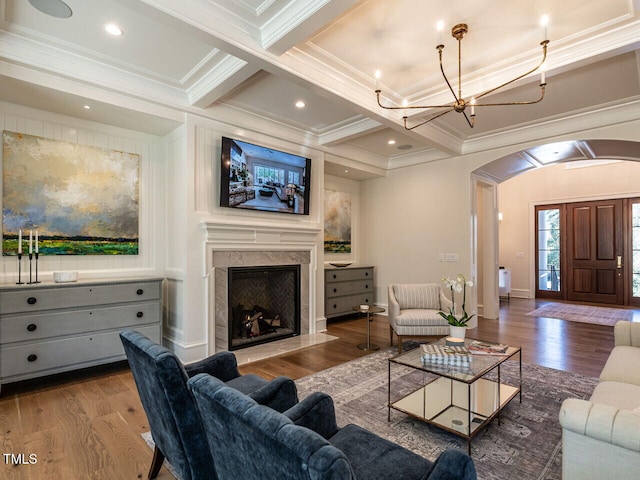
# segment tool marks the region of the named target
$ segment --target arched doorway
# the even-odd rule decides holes
[[[620,140],[598,140],[581,140],[560,142],[542,145],[512,153],[488,163],[472,172],[472,187],[475,200],[472,204],[473,232],[473,249],[479,286],[478,291],[478,305],[482,307],[482,315],[486,318],[498,318],[499,301],[498,290],[498,252],[499,230],[497,189],[501,183],[516,176],[542,167],[559,163],[590,160],[640,160],[640,142]]]

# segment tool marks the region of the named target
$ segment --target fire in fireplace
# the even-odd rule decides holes
[[[300,334],[301,305],[300,300],[300,265],[280,265],[276,266],[248,267],[229,267],[228,272],[229,338],[229,350],[234,350],[294,336]]]

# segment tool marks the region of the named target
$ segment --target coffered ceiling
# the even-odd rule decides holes
[[[326,171],[360,179],[418,161],[426,161],[571,131],[568,119],[580,118],[582,127],[614,123],[640,117],[640,31],[639,0],[536,0],[358,0],[64,0],[73,13],[69,18],[57,18],[41,12],[32,5],[61,0],[0,0],[0,100],[162,135],[181,123],[183,111],[220,119],[220,115],[233,119],[238,111],[254,119],[254,126],[268,123],[299,131],[309,144],[333,154]],[[443,67],[457,91],[457,43],[450,33],[452,25],[465,22],[470,29],[462,41],[462,95],[466,100],[533,68],[540,60],[544,28],[538,24],[543,13],[551,18],[547,29],[550,42],[546,66],[547,91],[545,99],[536,105],[478,108],[474,129],[455,111],[410,132],[401,127],[403,111],[381,110],[374,96],[376,85],[382,90],[385,103],[436,104],[451,103],[453,98],[439,71],[436,44],[444,42]],[[538,98],[540,77],[538,72],[487,98],[500,103]],[[411,110],[409,120],[412,125],[430,117],[436,110]],[[119,37],[107,36],[102,27],[109,22],[117,23],[125,33]],[[440,35],[435,26],[440,19],[446,27]],[[383,73],[378,84],[373,76],[377,69]],[[300,99],[305,103],[304,109],[294,106]]]

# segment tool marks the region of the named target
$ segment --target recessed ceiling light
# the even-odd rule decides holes
[[[83,108],[88,110],[92,108],[91,107],[90,105],[84,105]]]
[[[35,8],[41,12],[54,17],[59,18],[68,18],[72,16],[72,11],[70,7],[65,3],[61,0],[29,0],[29,3]]]
[[[348,173],[350,171],[345,169],[344,173]]]
[[[304,101],[300,100],[298,100],[295,104],[296,107],[302,109],[300,108],[304,108],[306,105]]]
[[[388,145],[395,145],[396,143],[397,142],[393,139],[387,141]]]
[[[122,29],[118,26],[115,24],[110,23],[105,25],[104,28],[106,32],[114,36],[122,36],[124,33]]]

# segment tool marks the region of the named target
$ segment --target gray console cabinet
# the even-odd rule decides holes
[[[119,280],[0,286],[0,385],[13,382],[125,359],[123,348],[118,334],[122,329],[133,328],[160,344],[162,322],[161,307],[162,279],[145,277]]]
[[[370,266],[364,267],[343,267],[325,268],[325,314],[326,318],[331,318],[356,313],[351,307],[362,304],[374,305],[374,267]]]

